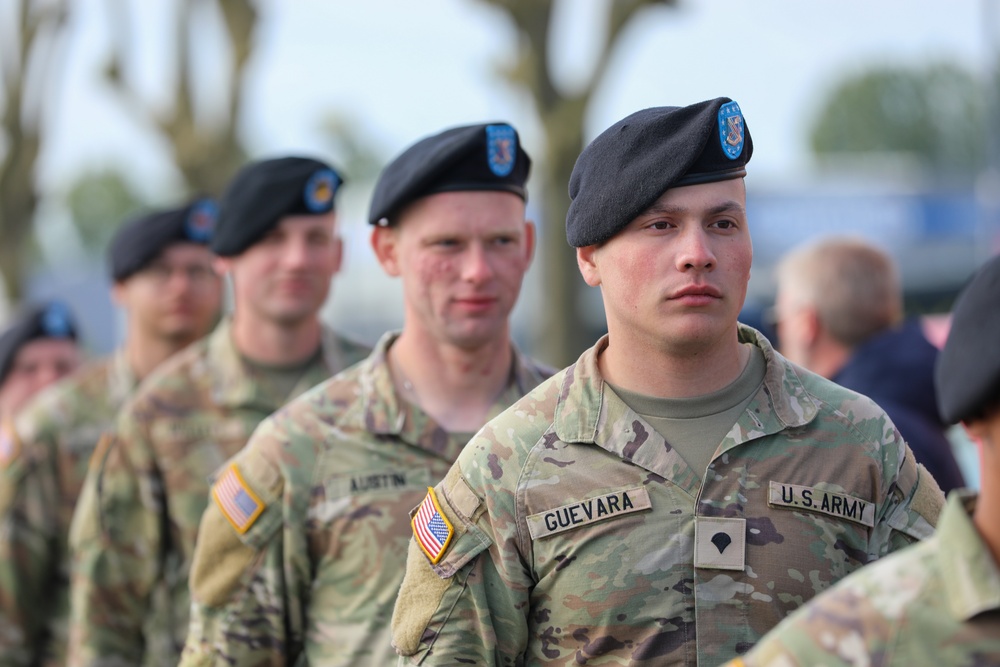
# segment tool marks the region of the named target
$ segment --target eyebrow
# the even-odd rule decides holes
[[[673,205],[656,203],[641,214],[646,215],[665,214],[670,215],[682,214],[690,211],[690,208]],[[728,200],[706,210],[707,215],[716,215],[731,212],[744,213],[744,207],[736,201]]]

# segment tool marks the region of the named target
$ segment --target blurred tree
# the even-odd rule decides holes
[[[870,153],[901,153],[911,155],[934,176],[951,178],[971,178],[981,170],[987,157],[988,136],[985,125],[986,90],[984,84],[971,72],[953,64],[939,63],[919,68],[895,67],[880,67],[843,80],[833,88],[823,104],[810,133],[812,150],[818,155]]]
[[[482,0],[504,11],[515,24],[519,37],[516,61],[502,73],[511,83],[526,90],[532,97],[545,134],[544,151],[536,161],[536,173],[540,173],[543,218],[552,229],[558,229],[568,210],[567,186],[575,161],[584,147],[584,117],[591,98],[601,83],[618,39],[629,22],[648,5],[675,6],[678,0],[613,0],[607,4],[606,32],[597,48],[596,64],[589,80],[577,91],[571,92],[560,89],[552,74],[552,49],[550,45],[556,0]],[[540,248],[546,304],[546,320],[542,326],[536,346],[540,357],[559,366],[572,363],[584,349],[593,343],[592,334],[579,310],[580,291],[585,287],[576,265],[575,252],[565,242],[560,233],[547,234]]]
[[[70,210],[72,219],[87,254],[93,256],[102,256],[112,235],[126,218],[146,207],[147,203],[134,191],[126,179],[120,172],[108,170],[100,172],[88,172],[72,185],[66,197],[66,203]]]
[[[68,2],[53,0],[19,0],[3,4],[3,10],[6,14],[0,17],[0,103],[3,109],[0,124],[0,268],[6,299],[13,303],[21,297],[24,269],[31,256],[23,250],[31,242],[35,211],[39,198],[35,174],[35,164],[44,139],[46,110],[55,97],[67,33]]]
[[[373,137],[361,131],[362,124],[341,112],[331,112],[325,116],[320,127],[320,134],[332,147],[332,154],[335,158],[334,165],[348,175],[352,183],[369,181],[374,182],[385,163],[385,158],[378,149]]]
[[[175,63],[172,93],[166,97],[172,104],[168,109],[160,109],[156,102],[143,96],[134,78],[129,78],[125,66],[132,54],[129,38],[136,34],[128,8],[138,6],[128,0],[109,0],[110,15],[115,22],[113,31],[115,47],[105,73],[107,80],[133,111],[159,133],[168,143],[175,163],[190,191],[219,195],[232,175],[246,160],[247,154],[238,135],[238,123],[241,113],[245,70],[252,52],[258,13],[252,0],[178,0],[172,45]],[[206,30],[217,24],[220,17],[223,34],[216,39],[206,38]],[[226,69],[223,86],[210,78],[211,71],[221,66]],[[222,55],[207,53],[220,39],[225,45]],[[161,79],[170,82],[165,72]]]

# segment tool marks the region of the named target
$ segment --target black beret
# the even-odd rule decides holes
[[[218,225],[212,243],[212,249],[218,256],[236,256],[258,241],[279,223],[283,217],[295,215],[323,215],[334,209],[334,198],[344,179],[329,165],[316,159],[298,157],[287,157],[254,162],[243,167],[229,185],[221,201]]]
[[[142,269],[172,243],[185,242],[206,245],[211,241],[217,218],[217,207],[213,199],[199,198],[180,208],[156,211],[133,218],[122,225],[111,240],[107,254],[111,278],[116,281],[124,280]]]
[[[530,171],[531,160],[520,144],[518,133],[510,124],[498,122],[450,128],[438,134],[424,138],[408,148],[383,169],[375,186],[369,213],[369,223],[387,225],[396,222],[392,219],[408,204],[419,198],[440,192],[457,191],[507,191],[527,200],[525,185]]]
[[[960,294],[953,309],[950,331],[945,345],[936,362],[935,377],[938,405],[943,418],[950,424],[975,417],[982,411],[1000,402],[1000,286],[1000,257],[994,257],[981,267]]]
[[[616,123],[591,142],[577,159],[569,183],[570,206],[566,221],[567,239],[571,246],[580,247],[600,243],[610,238],[646,210],[669,188],[743,177],[746,173],[745,166],[752,154],[753,144],[738,104],[727,98],[721,97],[685,107],[656,107],[637,112]]]
[[[73,340],[77,340],[77,328],[71,312],[67,306],[57,300],[48,303],[32,306],[16,316],[10,325],[0,336],[0,385],[5,380],[21,347],[32,340],[47,338],[63,338]]]

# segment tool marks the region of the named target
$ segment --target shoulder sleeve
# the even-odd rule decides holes
[[[532,578],[520,545],[516,505],[516,487],[520,469],[512,449],[499,445],[489,427],[471,441],[446,477],[411,514],[412,537],[408,555],[406,573],[393,616],[393,644],[399,654],[416,664],[518,664],[527,644],[527,617]],[[502,470],[500,459],[509,457],[506,464]]]
[[[212,487],[207,508],[202,517],[189,580],[192,600],[189,630],[181,661],[182,666],[226,664],[293,664],[302,647],[302,601],[294,596],[300,588],[286,578],[294,575],[285,564],[284,531],[296,533],[306,530],[287,515],[285,478],[277,459],[287,435],[271,417],[263,422],[244,449],[220,471]]]
[[[134,664],[141,663],[144,650],[143,626],[150,611],[150,596],[157,581],[161,578],[164,516],[165,511],[162,487],[145,431],[128,411],[119,416],[115,434],[106,435],[95,451],[70,529],[70,545],[72,561],[71,600],[70,666],[117,660]]]

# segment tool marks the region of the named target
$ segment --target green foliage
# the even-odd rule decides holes
[[[970,71],[949,63],[939,63],[920,68],[880,67],[846,79],[833,87],[811,130],[811,147],[816,155],[877,152],[906,153],[915,157],[933,173],[955,176],[971,176],[980,170],[986,158],[985,123],[986,90],[984,84]]]
[[[66,202],[71,212],[73,222],[88,253],[99,253],[103,251],[114,232],[127,217],[144,207],[146,203],[135,192],[121,173],[111,170],[86,174],[73,184],[66,198]]]

